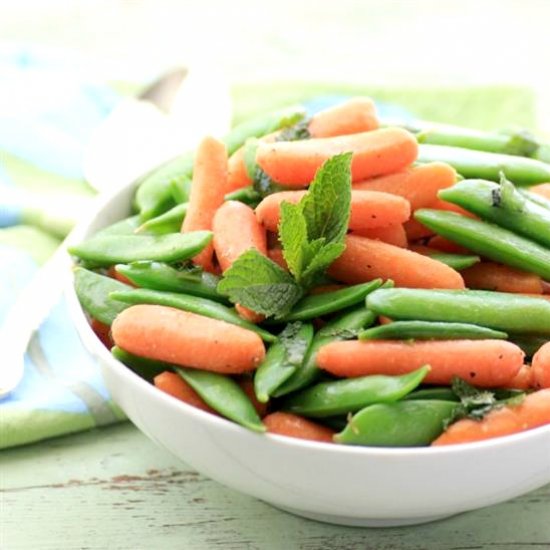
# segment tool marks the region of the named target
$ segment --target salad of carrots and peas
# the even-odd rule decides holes
[[[472,442],[550,425],[550,187],[550,148],[524,133],[494,134],[426,124],[424,128],[384,127],[377,118],[372,100],[358,97],[306,119],[302,108],[290,108],[249,121],[235,128],[223,141],[205,137],[194,154],[183,155],[144,177],[138,185],[134,204],[137,214],[108,227],[70,250],[79,262],[75,272],[76,292],[97,334],[119,360],[161,390],[199,409],[231,420],[252,430],[332,443],[373,446],[422,446]]]

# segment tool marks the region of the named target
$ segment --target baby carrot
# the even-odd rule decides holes
[[[523,364],[524,354],[520,348],[509,342],[502,340],[448,340],[407,342],[403,341],[371,340],[373,341],[347,341],[330,343],[319,350],[317,357],[317,363],[320,368],[340,377],[354,377],[374,374],[399,375],[413,371],[424,365],[431,365],[431,370],[424,379],[424,383],[449,385],[454,377],[459,377],[481,387],[496,387],[505,385],[517,374]]]
[[[518,372],[516,376],[509,381],[505,386],[506,388],[522,390],[528,390],[534,387],[535,383],[534,378],[534,370],[532,366],[528,364],[524,364]]]
[[[182,224],[182,232],[187,232],[199,230],[210,230],[215,212],[222,205],[227,189],[227,151],[224,144],[211,137],[207,137],[200,143],[196,154],[193,175],[193,183],[191,189],[187,213]],[[192,260],[208,271],[214,271],[213,256],[214,248],[212,242]]]
[[[216,256],[222,270],[227,270],[240,255],[251,248],[254,248],[263,255],[267,254],[266,231],[258,221],[251,207],[236,201],[227,201],[216,212],[214,216],[212,226],[214,234],[213,241]]]
[[[252,208],[240,202],[234,201],[227,201],[219,208],[214,216],[213,227],[214,236],[213,240],[216,256],[222,270],[227,270],[240,255],[251,248],[254,248],[263,255],[267,255],[267,244],[266,231],[258,221]],[[256,323],[263,320],[263,316],[245,307],[238,304],[236,308],[240,316],[249,321]]]
[[[430,205],[437,199],[437,194],[439,190],[452,186],[456,180],[456,172],[449,164],[438,162],[414,166],[396,173],[368,180],[354,184],[353,189],[385,192],[401,196],[410,202],[412,211]]]
[[[413,242],[421,239],[425,239],[432,236],[436,233],[419,222],[413,218],[404,223],[404,227],[407,237],[410,242]]]
[[[325,161],[335,155],[348,152],[353,152],[351,169],[353,181],[361,181],[368,178],[392,173],[402,169],[414,162],[417,156],[418,146],[414,136],[405,130],[398,128],[385,128],[351,135],[286,142],[260,143],[256,155],[256,160],[260,167],[275,181],[283,185],[307,186],[313,179],[317,171]]]
[[[111,349],[113,347],[113,343],[110,332],[111,329],[110,326],[92,317],[90,325],[92,329],[96,335],[103,344],[107,349]]]
[[[429,239],[428,246],[432,248],[436,249],[442,252],[456,254],[469,254],[468,249],[453,242],[439,235],[436,235]]]
[[[319,112],[313,116],[308,126],[309,134],[314,138],[321,138],[353,134],[374,130],[378,128],[379,126],[374,103],[370,98],[364,97],[357,97],[349,100],[343,103]]]
[[[442,263],[425,256],[386,243],[348,234],[345,242],[346,248],[342,255],[332,264],[328,271],[330,276],[349,284],[357,284],[378,278],[387,279],[392,279],[397,287],[462,289],[465,285],[459,273]]]
[[[283,269],[289,272],[288,266],[285,259],[281,247],[276,247],[274,248],[270,248],[267,253],[268,257]]]
[[[374,240],[378,240],[389,244],[403,248],[407,248],[408,244],[407,236],[403,224],[395,224],[385,227],[374,228],[368,229],[363,229],[354,231],[354,234]]]
[[[541,278],[537,275],[516,269],[500,264],[489,262],[483,262],[461,271],[463,277],[467,288],[474,289],[489,290],[501,292],[536,294],[542,294],[543,290]]]
[[[248,173],[244,157],[245,148],[243,146],[236,151],[228,160],[227,192],[229,192],[246,187],[252,184],[252,180]]]
[[[401,197],[386,193],[374,191],[352,191],[351,204],[351,211],[349,225],[349,230],[359,230],[386,227],[405,222],[410,216],[410,206],[407,200]],[[298,203],[306,193],[306,191],[286,191],[272,194],[264,198],[256,208],[256,215],[260,223],[269,231],[276,232],[280,221],[282,202]]]
[[[146,304],[132,306],[117,316],[112,327],[112,334],[116,345],[129,352],[139,356],[185,366],[223,373],[239,373],[254,370],[264,358],[265,350],[262,340],[256,333],[225,322],[169,307]]]
[[[535,193],[536,194],[548,200],[550,200],[550,183],[543,183],[529,188],[529,192]]]
[[[533,376],[534,386],[538,388],[550,388],[550,341],[545,344],[537,351],[533,357],[532,362]]]
[[[295,414],[280,412],[275,412],[266,416],[263,421],[269,433],[290,437],[309,440],[330,443],[334,442],[332,439],[335,432],[329,428],[318,424]]]
[[[435,446],[474,442],[512,434],[550,424],[550,389],[538,391],[526,396],[518,406],[509,406],[491,411],[482,421],[463,419],[453,424],[431,444]]]
[[[190,405],[210,413],[216,414],[216,412],[204,402],[202,398],[197,394],[193,388],[178,375],[170,371],[166,371],[154,377],[154,385],[162,391]]]

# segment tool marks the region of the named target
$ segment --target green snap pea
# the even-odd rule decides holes
[[[285,340],[280,338],[270,346],[263,361],[259,366],[254,377],[254,387],[257,400],[263,403],[267,402],[272,394],[295,372],[297,367],[301,364],[305,354],[311,343],[314,331],[312,324],[302,324],[294,336],[292,346],[297,344],[302,347],[295,361],[292,361]]]
[[[434,388],[426,388],[414,391],[407,395],[404,399],[407,400],[430,400],[453,401],[459,402],[460,400],[450,387],[436,387]]]
[[[357,331],[374,323],[376,319],[376,315],[363,307],[354,310],[344,312],[328,323],[316,333],[306,355],[303,362],[292,376],[274,392],[274,397],[279,397],[306,387],[318,379],[321,373],[316,364],[316,357],[318,352],[321,347],[331,342],[348,338],[355,335]]]
[[[144,232],[159,235],[179,232],[183,221],[187,212],[188,206],[188,202],[184,202],[175,206],[166,212],[154,218],[148,220],[136,229],[135,233],[139,233]]]
[[[257,205],[260,201],[262,197],[252,186],[249,186],[236,190],[224,196],[226,201],[239,201],[249,205]]]
[[[509,336],[511,341],[522,349],[528,358],[532,358],[535,353],[545,344],[550,341],[550,335],[517,335],[513,334]]]
[[[540,275],[544,280],[550,280],[550,249],[546,248],[535,242],[506,229],[490,223],[468,218],[453,212],[425,209],[418,209],[415,214],[415,219],[442,236],[467,248],[480,255],[501,263],[526,271]]]
[[[265,432],[265,428],[251,401],[234,379],[217,373],[188,368],[173,367],[177,374],[194,389],[201,398],[213,409],[225,417],[251,430],[258,432]]]
[[[458,205],[475,214],[484,220],[494,223],[535,241],[550,248],[550,211],[526,198],[516,190],[512,184],[504,179],[500,185],[492,182],[481,180],[464,180],[447,189],[440,191],[438,195],[444,200]]]
[[[376,279],[367,283],[360,284],[321,294],[307,296],[299,301],[285,318],[286,321],[303,320],[308,320],[335,312],[355,305],[363,301],[369,293],[375,290],[381,286],[383,281],[380,279]]]
[[[352,445],[394,447],[426,446],[432,442],[443,432],[445,423],[452,419],[459,405],[458,403],[438,400],[410,400],[387,404],[377,404],[368,406],[353,416],[344,430],[333,437],[335,442]]]
[[[454,167],[465,179],[484,179],[499,182],[500,174],[504,173],[507,179],[518,185],[533,185],[550,181],[550,165],[535,159],[471,150],[455,147],[450,147],[442,145],[422,145],[419,148],[418,162],[444,162]]]
[[[117,315],[129,306],[126,303],[110,298],[109,293],[117,291],[125,291],[131,288],[127,285],[116,280],[79,267],[74,270],[74,283],[77,296],[83,308],[90,316],[107,325],[111,325]]]
[[[95,233],[94,237],[102,236],[117,235],[133,235],[138,227],[139,225],[139,216],[131,216],[108,226]]]
[[[170,188],[173,199],[177,205],[188,201],[190,196],[192,181],[191,177],[180,178],[172,179],[170,183]]]
[[[180,182],[183,187],[185,181],[190,180],[193,168],[194,156],[192,152],[188,152],[165,163],[152,171],[139,180],[135,198],[135,204],[139,212],[140,220],[142,223],[161,214],[175,205],[173,194],[173,181]]]
[[[519,333],[550,334],[550,302],[546,299],[499,292],[468,290],[463,291],[412,289],[379,289],[367,297],[367,307],[375,313],[395,319],[469,323],[504,331],[508,333]]]
[[[228,303],[226,298],[216,291],[220,278],[210,273],[200,270],[177,269],[167,264],[159,262],[141,261],[128,264],[118,264],[115,269],[139,287],[155,290],[184,293],[209,299],[222,303]]]
[[[138,375],[152,383],[154,377],[171,368],[167,365],[157,361],[133,355],[115,345],[111,350],[112,355]]]
[[[111,298],[118,300],[127,304],[149,304],[162,305],[179,309],[230,323],[257,333],[264,340],[270,342],[275,341],[276,337],[270,333],[252,323],[241,318],[234,310],[216,302],[207,299],[189,295],[145,289],[133,289],[122,292],[115,292],[111,294]]]
[[[359,333],[359,340],[366,340],[392,339],[405,340],[413,339],[420,340],[426,340],[439,339],[443,340],[454,339],[506,339],[507,335],[505,332],[497,331],[484,327],[472,324],[420,321],[396,321],[391,323],[367,329]]]
[[[395,402],[403,398],[420,384],[430,370],[430,366],[424,366],[408,374],[397,376],[374,375],[319,383],[288,398],[282,404],[282,408],[287,411],[309,417],[319,417],[334,416],[351,412],[356,412],[371,404]]]
[[[93,237],[79,244],[69,248],[69,252],[81,259],[93,262],[98,265],[108,266],[119,263],[127,263],[144,260],[171,262],[186,260],[198,254],[212,239],[212,233],[208,231],[196,231],[192,232],[156,236],[142,236],[112,235]]]
[[[501,154],[531,157],[539,150],[540,145],[529,133],[521,131],[510,134],[489,132],[485,132],[477,130],[445,125],[436,125],[435,127],[421,131],[417,136],[418,143],[449,146]]]
[[[430,253],[431,258],[441,262],[456,270],[460,271],[472,266],[479,262],[480,262],[480,257],[475,255],[468,255],[456,254],[439,252]]]

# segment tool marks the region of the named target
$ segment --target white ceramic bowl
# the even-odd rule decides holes
[[[87,349],[99,361],[107,385],[115,400],[135,425],[151,439],[207,476],[233,489],[253,496],[292,513],[322,521],[348,525],[369,526],[405,525],[426,522],[511,499],[550,482],[550,427],[544,427],[515,435],[478,443],[445,447],[396,449],[356,447],[316,443],[272,435],[255,434],[231,422],[196,409],[158,390],[117,361],[99,341],[89,326],[73,290],[69,288],[68,297],[73,320]],[[92,219],[85,223],[73,234],[72,239],[77,242],[129,214],[133,186],[129,186],[113,196],[103,200]]]

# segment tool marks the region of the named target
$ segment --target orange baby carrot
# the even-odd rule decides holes
[[[318,366],[334,375],[342,377],[353,377],[378,374],[389,375],[401,375],[417,369],[424,365],[431,365],[431,370],[422,382],[430,384],[450,384],[455,376],[481,387],[498,387],[504,385],[517,375],[523,364],[524,353],[517,345],[501,340],[481,340],[397,341],[336,341],[320,348],[316,360]]]
[[[369,281],[377,278],[392,279],[397,287],[423,288],[460,289],[464,288],[464,283],[460,273],[440,262],[414,252],[379,241],[353,235],[347,235],[345,242],[346,248],[342,255],[330,266],[328,272],[331,277],[349,284],[356,284]]]
[[[542,279],[537,275],[529,273],[500,264],[489,262],[481,262],[460,272],[463,277],[467,288],[514,293],[543,294]]]
[[[538,391],[526,396],[522,403],[516,406],[509,406],[491,411],[483,420],[479,421],[468,419],[463,419],[453,424],[431,444],[435,446],[474,442],[512,434],[536,428],[550,423],[550,389]]]
[[[259,165],[272,179],[283,185],[307,186],[313,179],[317,171],[325,161],[338,153],[353,152],[351,168],[352,180],[359,181],[372,177],[393,173],[413,163],[417,159],[418,147],[415,137],[405,130],[398,128],[385,128],[351,135],[286,142],[281,141],[270,144],[260,142],[255,159]]]
[[[268,250],[268,257],[282,268],[287,271],[289,271],[288,266],[284,258],[282,250],[280,247],[275,247]]]
[[[129,352],[139,356],[184,366],[228,374],[244,372],[254,370],[264,358],[265,350],[263,343],[256,333],[225,322],[164,306],[154,305],[134,305],[125,310],[117,316],[111,328],[112,334],[116,345]]]
[[[380,191],[398,195],[408,200],[413,211],[419,208],[428,207],[437,199],[437,191],[452,186],[456,180],[456,172],[450,165],[439,162],[434,162],[428,164],[413,166],[396,173],[368,180],[354,184],[353,189]]]
[[[265,228],[258,222],[253,209],[239,201],[227,201],[216,211],[213,221],[213,244],[217,259],[222,271],[226,271],[241,254],[252,248],[264,255],[267,255],[267,240]],[[240,305],[236,305],[237,312],[246,320],[256,323],[263,320],[264,316]]]
[[[214,234],[213,241],[214,250],[222,271],[226,271],[241,254],[250,249],[254,248],[263,255],[267,255],[266,231],[258,221],[252,208],[238,201],[226,201],[215,213],[212,224]]]
[[[377,129],[379,126],[374,103],[370,98],[364,97],[357,97],[349,100],[343,103],[319,112],[313,116],[308,126],[309,134],[314,138],[321,138],[339,136],[359,133]]]
[[[538,349],[534,356],[533,355],[532,363],[534,386],[538,388],[550,388],[550,341]]]
[[[111,337],[111,327],[108,325],[101,322],[96,319],[92,319],[90,324],[92,329],[96,335],[103,344],[107,349],[111,349],[113,346],[113,341]]]
[[[353,190],[351,200],[351,211],[348,229],[357,230],[386,227],[404,222],[410,218],[410,205],[406,200],[398,196],[375,191],[357,191]],[[280,220],[281,202],[298,203],[306,193],[306,191],[286,191],[272,194],[264,198],[256,208],[256,215],[261,224],[269,231],[277,231]]]
[[[442,252],[461,254],[467,254],[471,252],[469,250],[439,235],[435,235],[430,239],[428,243],[430,248],[436,249]]]
[[[411,242],[421,239],[425,239],[434,235],[434,232],[413,218],[404,223],[404,227],[408,240]]]
[[[437,198],[436,200],[431,203],[428,207],[429,208],[437,209],[445,211],[453,212],[473,219],[477,219],[477,216],[459,206],[454,204]]]
[[[252,181],[248,173],[244,159],[244,147],[240,147],[228,160],[228,165],[227,192],[230,192],[251,185]]]
[[[154,377],[154,385],[162,391],[190,405],[210,413],[217,414],[214,410],[209,407],[190,385],[185,382],[181,377],[174,373],[169,371],[165,371]]]
[[[550,183],[543,183],[545,184],[540,184],[529,188],[529,191],[537,194],[549,200],[550,200]]]
[[[107,272],[108,276],[117,280],[123,283],[133,287],[137,287],[138,286],[131,281],[127,278],[127,277],[120,273],[115,269],[115,266],[110,266]]]
[[[193,176],[193,181],[190,194],[188,209],[182,225],[182,232],[201,230],[211,230],[213,217],[216,211],[224,202],[224,197],[227,192],[227,151],[225,145],[212,137],[206,137],[200,144],[196,153]],[[209,271],[214,271],[213,259],[214,245],[210,244],[192,260],[198,265]]]
[[[403,248],[407,248],[408,244],[407,236],[403,224],[395,224],[385,227],[356,230],[355,229],[354,234],[371,239],[377,240]]]
[[[518,372],[516,376],[504,385],[504,388],[512,389],[527,390],[531,389],[535,387],[534,374],[534,370],[531,365],[525,363]]]
[[[276,412],[268,415],[262,420],[267,429],[267,432],[279,435],[302,439],[331,443],[333,442],[334,431],[327,427],[320,425],[295,414],[280,412]]]

